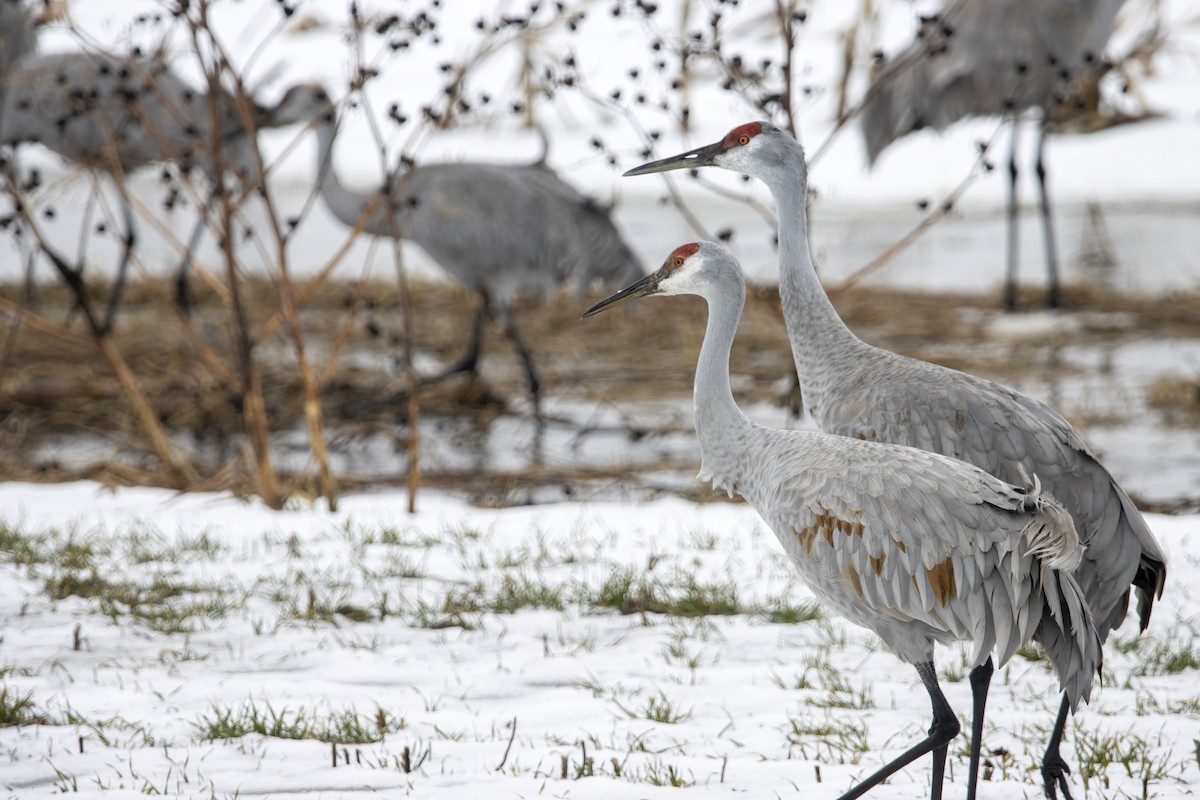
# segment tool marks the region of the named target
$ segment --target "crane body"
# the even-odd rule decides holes
[[[1166,557],[1131,499],[1069,423],[1048,405],[1015,389],[952,369],[896,354],[860,340],[842,321],[819,282],[808,247],[806,197],[807,169],[802,148],[792,137],[765,121],[738,126],[716,143],[635,168],[625,174],[640,174],[713,165],[758,178],[768,186],[776,203],[780,236],[780,297],[806,411],[822,431],[860,439],[912,446],[965,461],[1006,482],[1019,484],[1025,475],[1037,474],[1046,493],[1064,505],[1087,549],[1073,574],[1084,591],[1102,641],[1126,618],[1132,594],[1136,594],[1139,627],[1144,630],[1166,579]],[[1069,797],[1065,774],[1069,771],[1058,751],[1069,708],[1063,700],[1043,765],[1047,793],[1053,796],[1058,786]]]
[[[812,591],[829,607],[879,636],[900,659],[915,666],[930,695],[935,715],[930,737],[852,789],[843,798],[854,798],[919,756],[935,750],[933,797],[940,797],[946,743],[958,733],[958,722],[937,686],[932,654],[936,643],[971,642],[976,716],[972,733],[977,755],[987,683],[977,676],[990,675],[994,662],[1003,665],[1019,647],[1036,640],[1044,647],[1072,706],[1088,696],[1101,656],[1101,647],[1080,589],[1069,572],[1083,551],[1069,516],[1057,502],[1038,491],[1036,479],[1012,486],[967,463],[923,450],[812,431],[771,429],[748,420],[737,407],[729,384],[729,355],[746,292],[740,267],[724,249],[710,242],[679,247],[659,270],[588,310],[586,317],[634,296],[700,294],[709,304],[709,320],[695,378],[695,414],[702,461],[701,478],[745,498],[763,517]],[[978,762],[973,756],[969,797],[973,795]]]
[[[943,13],[926,19],[913,43],[886,63],[873,80],[863,100],[860,121],[869,164],[873,164],[890,142],[928,126],[940,131],[964,117],[1008,116],[1012,123],[1008,179],[1008,241],[1004,301],[1006,308],[1016,308],[1017,228],[1017,119],[1024,109],[1035,108],[1041,112],[1035,158],[1048,278],[1047,304],[1052,308],[1061,304],[1060,281],[1047,186],[1044,153],[1045,137],[1053,116],[1074,102],[1084,82],[1096,80],[1104,69],[1102,55],[1124,0],[949,0]]]
[[[331,164],[338,120],[332,103],[321,87],[311,86],[290,89],[288,96],[306,96],[315,110],[318,144],[317,163],[322,196],[331,213],[346,225],[374,235],[413,241],[452,277],[480,296],[469,351],[461,361],[443,374],[477,373],[486,318],[494,314],[521,357],[536,413],[540,413],[540,381],[531,355],[520,334],[514,317],[517,300],[527,297],[549,297],[565,286],[579,293],[599,285],[619,285],[645,273],[638,259],[616,229],[607,210],[566,183],[545,163],[517,164],[450,162],[416,165],[391,179],[386,192],[360,193],[340,183]]]
[[[283,105],[268,109],[221,89],[215,98],[183,81],[161,58],[85,51],[28,54],[13,64],[0,91],[0,146],[36,143],[81,166],[116,176],[121,200],[125,246],[106,325],[110,327],[136,237],[132,208],[123,183],[124,176],[147,166],[166,162],[175,163],[184,174],[199,169],[214,185],[217,170],[232,172],[243,185],[258,187],[262,179],[251,138],[259,129],[295,123]],[[177,298],[182,309],[188,310],[187,271],[205,221],[202,213],[191,234],[177,276]],[[207,212],[217,199],[215,189],[204,206]]]

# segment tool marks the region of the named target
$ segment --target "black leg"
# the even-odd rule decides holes
[[[103,325],[103,331],[105,335],[111,332],[120,303],[127,278],[129,265],[136,240],[136,228],[131,204],[127,196],[122,191],[121,200],[122,215],[125,229],[122,255],[106,309]]]
[[[981,755],[981,746],[984,716],[988,691],[994,670],[993,659],[989,656],[986,662],[971,671],[969,677],[973,699],[973,710],[970,759],[968,782],[967,800],[975,800]]]
[[[1056,248],[1046,181],[1046,172],[1043,155],[1046,132],[1046,125],[1044,121],[1039,128],[1036,159],[1036,172],[1040,195],[1040,206],[1042,221],[1048,284],[1047,291],[1047,305],[1051,308],[1058,308],[1061,304],[1059,277]]]
[[[22,227],[18,227],[17,237],[19,248],[25,263],[25,303],[27,307],[32,309],[36,305],[35,272],[37,250],[31,233]],[[22,226],[22,223],[18,222],[18,226]]]
[[[1008,310],[1015,310],[1017,305],[1016,289],[1017,285],[1017,264],[1019,247],[1017,181],[1018,176],[1017,157],[1019,119],[1014,115],[1011,124],[1011,145],[1009,165],[1009,184],[1007,218],[1007,262],[1004,295],[1004,307]]]
[[[468,351],[462,359],[441,373],[431,378],[425,379],[423,383],[436,383],[456,375],[465,373],[474,376],[478,374],[479,360],[486,321],[490,315],[490,303],[486,295],[482,300],[477,310],[472,328],[472,334]]]
[[[844,794],[838,800],[854,800],[921,756],[933,751],[934,757],[933,782],[931,788],[931,800],[941,800],[942,792],[941,780],[944,773],[945,761],[948,744],[960,733],[960,725],[939,687],[933,662],[925,662],[915,666],[931,698],[933,713],[933,721],[928,736]]]
[[[534,415],[540,420],[540,381],[532,357],[521,338],[511,309],[506,309],[504,313],[504,328],[507,335],[514,345],[522,361],[526,374],[528,386],[534,407]]]
[[[1066,776],[1070,774],[1070,768],[1060,754],[1060,747],[1070,709],[1068,700],[1064,695],[1043,760],[1041,769],[1046,797],[1050,800],[1057,800],[1057,790],[1061,788],[1064,800],[1073,800]]]
[[[189,281],[189,271],[203,231],[207,224],[207,219],[218,198],[217,192],[213,190],[207,199],[200,216],[189,237],[185,252],[176,272],[176,303],[183,314],[189,317],[192,304]]]

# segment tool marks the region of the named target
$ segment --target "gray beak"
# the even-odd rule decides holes
[[[634,176],[668,171],[680,169],[687,169],[712,165],[715,157],[723,152],[723,142],[718,142],[673,156],[641,165],[625,172],[623,176]]]
[[[628,287],[597,303],[582,314],[581,319],[589,317],[611,307],[630,299],[650,295],[655,293],[662,278],[661,271],[657,271],[644,277]]]

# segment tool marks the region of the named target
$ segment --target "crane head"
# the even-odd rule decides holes
[[[266,123],[261,127],[283,127],[288,125],[318,121],[333,115],[335,105],[324,87],[315,83],[305,83],[290,87],[277,104],[266,111]]]
[[[630,299],[655,295],[703,294],[706,287],[721,283],[733,275],[740,279],[741,274],[736,262],[724,248],[714,242],[696,242],[680,246],[670,254],[659,269],[589,308],[581,317],[585,318]]]
[[[720,141],[666,158],[641,165],[625,172],[624,176],[634,176],[681,169],[691,169],[707,166],[717,166],[738,171],[742,170],[742,164],[752,160],[764,140],[781,133],[776,127],[764,121],[742,124],[732,129]]]

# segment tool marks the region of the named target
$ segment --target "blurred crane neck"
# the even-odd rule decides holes
[[[376,196],[355,192],[342,185],[338,179],[332,164],[333,148],[336,132],[336,118],[320,120],[317,126],[317,169],[321,193],[330,212],[343,223],[353,228],[361,227],[363,232],[379,235],[391,235],[393,226],[382,211],[386,204],[377,199],[369,219],[363,222],[362,217]],[[396,220],[395,231],[404,230],[400,220]]]

